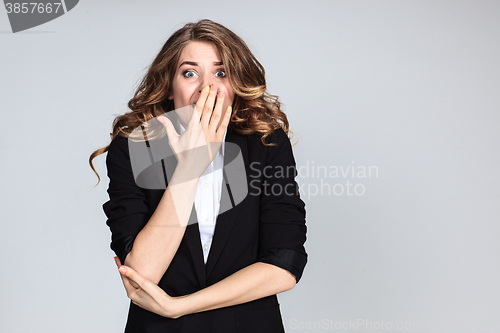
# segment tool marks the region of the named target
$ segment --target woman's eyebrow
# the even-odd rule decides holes
[[[198,66],[198,63],[193,61],[183,61],[179,66],[179,68],[183,66],[184,65]],[[214,66],[218,66],[223,65],[222,61],[215,61],[213,62]]]

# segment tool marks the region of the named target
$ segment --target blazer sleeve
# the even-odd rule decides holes
[[[260,227],[259,231],[260,243],[259,247],[260,255],[258,261],[273,264],[287,270],[293,274],[298,282],[301,277],[307,261],[307,255],[304,246],[306,240],[305,205],[300,198],[298,186],[295,180],[297,173],[290,140],[282,129],[278,129],[267,137],[276,145],[269,146],[267,152],[266,165],[263,171],[263,184],[260,199]]]
[[[136,236],[148,221],[151,214],[146,196],[143,189],[137,186],[133,176],[128,147],[128,139],[124,137],[117,135],[112,141],[108,149],[106,160],[107,171],[109,180],[109,186],[107,191],[109,195],[109,200],[103,204],[103,209],[107,217],[106,223],[109,227],[111,232],[111,242],[110,246],[124,265],[126,257],[131,250]]]

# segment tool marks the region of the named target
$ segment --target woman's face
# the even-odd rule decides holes
[[[203,88],[207,86],[214,85],[218,92],[224,91],[224,103],[222,109],[223,113],[229,105],[232,105],[234,97],[234,91],[230,84],[222,63],[220,55],[214,43],[199,41],[192,41],[185,46],[180,55],[175,75],[172,84],[172,93],[168,98],[174,101],[175,109],[183,108],[183,110],[176,110],[177,115],[182,125],[186,128],[192,113],[192,109],[183,107],[191,105],[196,103]]]

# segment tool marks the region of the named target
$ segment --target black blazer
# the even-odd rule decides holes
[[[266,138],[266,142],[273,142],[275,146],[265,146],[258,135],[240,136],[229,127],[224,141],[234,143],[240,148],[247,176],[248,194],[239,204],[231,198],[231,175],[225,178],[222,197],[229,196],[236,205],[218,216],[207,264],[204,263],[198,224],[190,220],[180,245],[169,267],[158,284],[170,297],[190,294],[220,281],[241,269],[256,262],[263,262],[276,265],[291,272],[299,282],[307,260],[307,254],[304,247],[306,239],[305,206],[299,195],[298,186],[294,179],[296,175],[296,166],[290,142],[284,131],[280,128]],[[110,199],[103,206],[112,235],[110,246],[123,263],[133,244],[135,238],[155,210],[165,189],[146,189],[138,186],[133,175],[127,138],[116,136],[110,144],[106,160],[109,182],[108,194]],[[276,294],[246,303],[183,316],[176,319],[166,318],[143,309],[130,302],[129,312],[125,332],[151,333],[168,332],[248,332],[273,333],[285,332]],[[225,166],[236,156],[226,150],[224,161]],[[196,219],[194,204],[190,219]]]

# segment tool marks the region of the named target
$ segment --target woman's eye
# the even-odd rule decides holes
[[[216,75],[216,76],[221,77],[225,77],[226,75],[225,71],[221,70],[217,72]]]
[[[186,77],[189,78],[193,78],[195,75],[196,74],[192,71],[186,71],[182,74]]]

